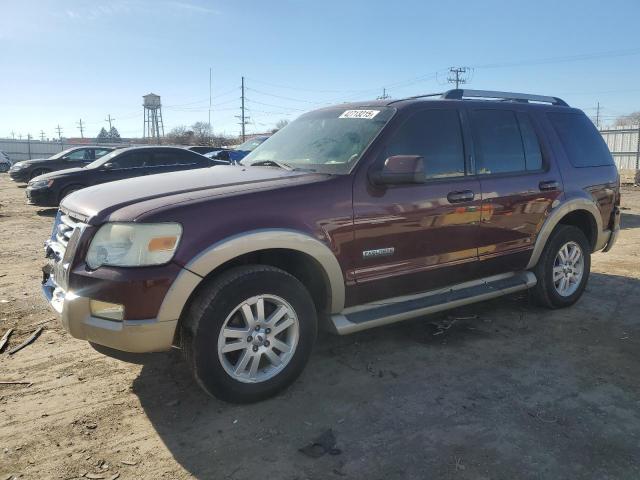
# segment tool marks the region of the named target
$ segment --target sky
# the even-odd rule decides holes
[[[616,116],[640,110],[640,38],[637,33],[640,0],[464,1],[397,0],[384,2],[357,0],[228,0],[0,0],[0,137],[57,137],[56,127],[60,125],[63,137],[80,137],[78,122],[82,119],[85,136],[96,136],[110,114],[123,137],[140,137],[143,129],[142,95],[152,92],[161,96],[165,133],[178,126],[209,120],[209,68],[212,72],[212,124],[215,132],[234,136],[239,130],[241,76],[245,77],[247,114],[250,119],[246,132],[266,132],[282,119],[292,120],[305,111],[346,101],[374,99],[384,91],[393,98],[448,90],[447,71],[450,66],[472,66],[466,87],[559,96],[594,117],[598,101],[602,124],[612,123]]]

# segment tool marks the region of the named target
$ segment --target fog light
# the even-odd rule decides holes
[[[92,316],[113,320],[122,321],[124,316],[124,306],[119,304],[111,303],[90,299],[90,308]]]

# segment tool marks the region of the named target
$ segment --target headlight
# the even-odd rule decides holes
[[[178,245],[182,232],[182,226],[176,223],[141,224],[131,223],[107,223],[101,227],[92,240],[86,259],[87,265],[94,270],[102,265],[131,267],[138,266],[147,266],[163,264],[171,260]]]
[[[53,178],[48,180],[42,180],[32,181],[28,183],[28,186],[32,188],[40,188],[51,187],[51,186],[54,182]]]
[[[11,167],[16,170],[23,168],[25,165],[21,163],[16,163]]]

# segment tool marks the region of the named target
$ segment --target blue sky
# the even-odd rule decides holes
[[[560,96],[592,115],[599,100],[603,122],[640,108],[640,40],[637,30],[640,2],[636,0],[510,1],[491,0],[446,2],[403,0],[384,2],[352,0],[215,1],[195,0],[0,0],[0,137],[24,135],[56,137],[55,128],[59,123],[65,136],[80,136],[76,123],[81,117],[86,126],[85,136],[95,136],[110,113],[123,136],[140,136],[142,131],[142,95],[153,92],[162,96],[165,130],[208,119],[209,67],[213,68],[213,124],[215,132],[239,133],[240,76],[245,75],[248,113],[252,120],[247,131],[265,131],[282,118],[293,119],[300,113],[330,103],[377,97],[385,86],[393,98],[447,89],[446,70],[451,65],[475,66],[469,88],[519,91]]]

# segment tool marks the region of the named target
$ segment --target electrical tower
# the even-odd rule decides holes
[[[471,72],[471,68],[467,67],[449,67],[449,75],[447,79],[448,83],[454,83],[457,90],[460,84],[466,84],[469,80],[468,76]]]
[[[160,96],[152,93],[143,96],[143,111],[144,115],[143,134],[143,138],[148,139],[155,139],[158,144],[160,143],[160,139],[164,136],[164,129],[162,115]]]
[[[79,128],[81,134],[81,138],[84,138],[83,133],[84,128],[83,125],[82,119],[81,118],[77,124]],[[110,119],[110,116],[109,117]]]
[[[386,89],[387,88],[383,88],[383,91],[381,96],[377,97],[378,100],[385,100],[390,98],[390,95],[387,94]]]
[[[242,140],[244,143],[246,136],[246,126],[250,117],[246,117],[245,106],[245,88],[244,77],[242,77],[241,86],[241,112],[240,116],[235,116],[240,119],[239,123],[241,126],[241,134]]]

